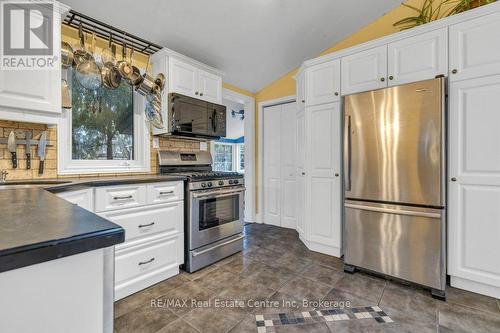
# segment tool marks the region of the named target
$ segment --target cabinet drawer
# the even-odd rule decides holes
[[[125,229],[125,241],[128,242],[161,233],[168,235],[175,235],[183,232],[183,202],[177,202],[175,203],[168,203],[160,205],[140,207],[117,211],[113,211],[100,214],[103,217],[121,226]],[[119,247],[126,247],[127,243],[119,245]]]
[[[97,212],[127,208],[146,204],[146,186],[142,184],[138,185],[128,185],[108,187],[100,187],[96,189],[95,198],[96,198],[95,209]]]
[[[117,251],[115,262],[115,288],[120,291],[117,296],[118,299],[124,296],[119,294],[130,294],[158,282],[162,279],[166,278],[163,273],[178,270],[178,266],[182,263],[183,235],[181,235],[171,237],[163,238],[149,244],[138,246],[122,251]]]
[[[148,204],[152,204],[170,202],[179,201],[183,200],[184,192],[184,186],[183,181],[178,181],[174,182],[161,183],[153,184],[149,184],[147,187],[147,200]]]

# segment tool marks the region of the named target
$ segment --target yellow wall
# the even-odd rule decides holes
[[[319,56],[325,55],[331,53],[382,37],[398,32],[399,28],[394,27],[393,23],[398,21],[404,18],[415,14],[415,12],[404,6],[401,5],[366,26],[360,30],[322,52]],[[278,79],[262,89],[255,94],[256,104],[256,111],[259,103],[265,101],[296,94],[296,86],[293,77],[296,74],[298,67],[284,76]],[[255,147],[256,155],[256,161],[255,168],[258,170],[259,161],[258,142],[257,143],[259,129],[258,118],[258,113],[256,113],[256,143]],[[404,3],[420,8],[424,0],[409,0]],[[260,177],[257,170],[256,175],[257,187],[256,194],[258,194],[258,186]],[[259,202],[257,197],[255,202]],[[257,210],[259,213],[259,206]]]

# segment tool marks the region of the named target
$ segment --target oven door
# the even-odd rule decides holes
[[[234,187],[232,188],[226,188],[210,190],[196,191],[190,192],[190,213],[188,226],[189,238],[189,249],[192,250],[242,232],[244,224],[243,220],[244,204],[244,187]]]

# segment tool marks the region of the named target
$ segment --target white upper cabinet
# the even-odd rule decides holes
[[[305,76],[304,71],[302,71],[297,74],[296,79],[296,99],[298,108],[301,109],[305,107],[306,100],[305,99]]]
[[[360,52],[341,58],[341,93],[344,95],[383,88],[387,87],[387,45],[382,46]]]
[[[439,75],[446,75],[448,70],[447,60],[448,46],[447,42],[448,36],[448,28],[444,28],[408,38],[392,43],[388,45],[388,82],[389,86],[401,85],[407,83],[420,81],[434,78]]]
[[[199,86],[198,91],[200,98],[210,102],[217,103],[221,104],[222,100],[222,79],[221,77],[211,73],[203,70],[198,70],[198,82]]]
[[[197,76],[198,76],[198,69],[192,65],[174,58],[170,58],[170,92],[174,92],[193,97],[198,97],[199,92]]]
[[[53,69],[31,70],[0,70],[0,119],[19,121],[24,121],[53,124],[58,122],[58,117],[61,113],[61,72],[60,63],[56,62]],[[61,40],[61,17],[58,15],[53,15],[53,24],[52,28],[54,43],[54,53],[59,59]],[[54,3],[58,6],[62,8],[60,4]]]
[[[306,70],[306,105],[309,106],[333,102],[340,100],[340,59],[316,65],[311,67]]]
[[[199,68],[192,64],[188,63],[173,57],[170,60],[170,92],[178,93],[215,103],[222,103],[222,77]]]
[[[500,74],[500,12],[488,15],[450,26],[450,80],[455,81],[472,78],[497,74]]]

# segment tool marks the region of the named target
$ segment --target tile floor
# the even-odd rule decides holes
[[[183,273],[115,303],[115,332],[164,333],[235,333],[258,332],[256,319],[280,314],[306,313],[313,310],[346,309],[377,306],[394,321],[389,323],[380,323],[372,319],[362,319],[314,322],[276,326],[271,330],[278,333],[313,332],[458,332],[491,333],[500,332],[500,301],[495,299],[449,287],[447,303],[432,299],[428,291],[361,273],[350,275],[343,272],[342,260],[310,251],[303,245],[295,231],[266,225],[250,224],[245,227],[245,248],[243,252],[232,256],[193,274]],[[304,299],[311,302],[303,303]]]

